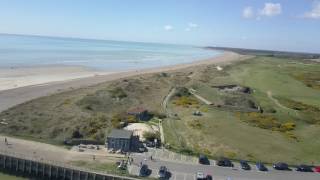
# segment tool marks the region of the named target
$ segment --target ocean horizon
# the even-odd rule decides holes
[[[39,66],[56,65],[83,66],[99,70],[115,71],[124,70],[141,69],[159,67],[189,63],[210,58],[221,54],[221,52],[188,45],[180,45],[153,43],[117,41],[111,40],[81,39],[73,38],[55,37],[20,35],[0,34],[0,68],[27,67]]]

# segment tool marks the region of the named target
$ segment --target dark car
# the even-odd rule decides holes
[[[159,169],[158,175],[159,179],[165,179],[169,178],[169,173],[166,167],[165,166],[161,166]]]
[[[224,158],[219,160],[218,160],[217,164],[218,166],[229,167],[233,167],[234,166],[233,163],[228,159]]]
[[[288,166],[288,164],[281,162],[273,164],[273,168],[277,170],[291,170]]]
[[[312,167],[307,165],[300,165],[296,167],[296,171],[305,172],[313,172]]]
[[[146,144],[147,147],[151,147],[152,148],[156,146],[155,143],[156,142],[151,141],[147,141]]]
[[[265,165],[263,163],[259,162],[255,164],[257,165],[256,166],[259,171],[268,171],[267,167],[265,167]]]
[[[143,177],[148,176],[150,175],[150,171],[151,171],[146,164],[143,164],[140,169],[139,174],[139,176]]]
[[[206,180],[213,180],[213,178],[209,173],[206,177]]]
[[[210,165],[210,162],[208,158],[204,155],[200,155],[199,158],[199,164],[208,165]]]
[[[248,165],[247,161],[241,160],[240,163],[241,168],[244,170],[250,170],[251,168],[249,164]]]

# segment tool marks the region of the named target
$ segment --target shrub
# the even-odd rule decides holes
[[[120,87],[116,87],[118,88],[115,88],[111,90],[109,90],[109,94],[110,93],[112,98],[117,98],[121,99],[127,97],[127,95],[124,90]]]
[[[138,120],[135,116],[131,115],[128,115],[126,119],[126,122],[129,123],[137,123],[138,121]]]
[[[298,139],[292,132],[286,131],[285,133],[287,137],[288,137],[294,140],[298,141]]]
[[[281,125],[281,124],[275,117],[268,115],[264,115],[260,113],[255,112],[252,112],[248,113],[240,113],[235,115],[238,117],[240,117],[241,120],[255,126],[259,127],[263,129],[268,129],[278,131]]]
[[[183,97],[178,97],[173,103],[177,105],[178,106],[188,107],[191,106],[198,105],[199,103],[196,99],[192,97],[182,96]]]
[[[159,142],[160,138],[160,133],[158,132],[155,133],[151,132],[145,132],[144,131],[143,136],[147,141],[154,141],[156,138]]]
[[[188,124],[191,128],[197,129],[201,129],[202,127],[202,123],[201,125],[200,120],[196,119],[196,120],[189,121]]]
[[[121,118],[119,114],[115,114],[117,115],[113,115],[111,119],[112,126],[115,128],[121,128],[121,124],[120,124],[122,119]]]
[[[72,138],[83,138],[83,136],[80,132],[78,128],[76,129],[72,132]]]
[[[184,87],[180,87],[176,89],[175,97],[176,96],[177,97],[181,97],[186,96],[187,97],[191,95],[188,89]]]
[[[280,129],[280,131],[284,132],[289,131],[291,131],[295,129],[296,125],[297,124],[290,122],[286,122],[288,123],[281,124]]]

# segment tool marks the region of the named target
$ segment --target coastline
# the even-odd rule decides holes
[[[250,57],[231,52],[223,52],[221,54],[209,59],[201,60],[190,63],[161,67],[138,70],[134,70],[118,72],[107,72],[89,71],[85,72],[83,68],[76,69],[80,67],[66,67],[62,68],[65,76],[60,76],[53,78],[46,78],[49,76],[55,76],[53,72],[47,71],[50,69],[41,69],[41,71],[45,73],[39,73],[35,75],[33,80],[29,79],[29,81],[21,81],[24,82],[15,86],[19,86],[8,89],[5,89],[5,86],[0,87],[1,91],[0,92],[0,112],[14,106],[36,98],[37,98],[68,90],[86,87],[105,82],[123,78],[145,74],[165,72],[168,72],[182,69],[192,67],[192,68],[200,66],[214,64],[218,65],[222,65],[241,60],[249,58]],[[70,68],[76,71],[75,75],[79,75],[79,72],[83,76],[68,76],[71,72],[65,72],[66,68]],[[41,83],[36,83],[41,81],[38,81],[42,79]],[[55,68],[54,66],[49,68]],[[31,70],[34,68],[30,68]]]
[[[20,88],[30,86],[36,86],[47,85],[47,84],[74,80],[79,79],[88,78],[98,76],[112,76],[112,74],[117,74],[122,73],[133,74],[158,72],[165,71],[175,70],[195,65],[201,65],[215,63],[224,63],[228,62],[233,58],[230,56],[237,56],[233,53],[227,52],[222,52],[221,54],[214,57],[208,59],[200,60],[189,63],[158,67],[149,68],[143,69],[137,69],[121,71],[105,71],[92,69],[88,67],[80,66],[57,65],[39,66],[22,67],[6,68],[0,68],[0,92],[6,90]]]

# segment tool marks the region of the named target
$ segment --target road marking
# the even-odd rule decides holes
[[[184,174],[184,180],[186,180],[186,174]]]

